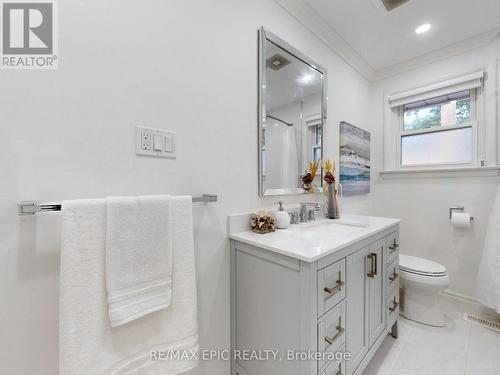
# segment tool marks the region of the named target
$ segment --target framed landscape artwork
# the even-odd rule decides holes
[[[364,130],[346,122],[340,122],[340,183],[345,194],[365,194],[370,192],[370,133]]]

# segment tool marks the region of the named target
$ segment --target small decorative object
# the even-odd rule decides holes
[[[337,199],[337,191],[335,181],[335,163],[329,160],[325,160],[323,164],[323,169],[324,173],[323,180],[325,181],[326,185],[324,189],[324,201],[325,213],[328,218],[332,219],[336,219],[340,217],[340,212]]]
[[[340,122],[340,182],[346,194],[361,194],[370,192],[370,133],[346,122]]]
[[[307,192],[312,192],[313,190],[313,183],[316,176],[320,161],[319,160],[314,162],[309,161],[308,166],[309,164],[308,170],[304,176],[302,178],[302,188]]]
[[[285,210],[283,201],[279,201],[275,203],[279,205],[278,211],[274,212],[275,224],[276,228],[281,229],[285,229],[289,227],[290,225],[291,219],[289,214]]]
[[[264,212],[260,212],[252,216],[251,221],[251,230],[256,233],[263,234],[273,232],[275,231],[275,222],[273,217]]]

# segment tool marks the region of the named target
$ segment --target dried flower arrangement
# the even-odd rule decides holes
[[[269,233],[275,231],[275,222],[273,217],[264,212],[260,212],[252,216],[250,224],[252,231],[261,234]]]
[[[310,161],[308,164],[308,171],[306,171],[306,173],[302,178],[302,187],[306,192],[310,192],[314,190],[312,185],[317,173],[318,168],[320,163],[319,159],[318,161],[312,162]]]
[[[324,201],[325,213],[328,218],[332,219],[336,219],[340,217],[340,211],[337,199],[337,188],[335,182],[335,162],[326,159],[323,163],[323,180],[327,183],[323,190],[324,194]]]
[[[323,180],[328,184],[335,183],[335,162],[333,162],[329,160],[325,160],[323,163],[323,167],[324,175]]]

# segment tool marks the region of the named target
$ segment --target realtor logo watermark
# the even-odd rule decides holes
[[[32,0],[28,2],[22,2],[18,0],[2,0],[1,4],[2,38],[0,61],[2,69],[56,69],[58,65],[57,12],[55,1],[45,0]]]

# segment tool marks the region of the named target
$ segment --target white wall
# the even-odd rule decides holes
[[[383,157],[388,148],[384,149],[383,118],[383,95],[417,87],[443,78],[479,70],[493,64],[500,58],[500,43],[498,39],[488,46],[446,59],[406,73],[375,83],[373,87],[373,114],[372,153],[373,205],[372,214],[402,218],[401,233],[402,253],[426,257],[442,263],[448,268],[451,279],[450,289],[454,292],[476,298],[475,283],[482,252],[485,233],[499,181],[499,177],[480,177],[416,178],[384,179],[378,174],[383,168]],[[469,230],[457,230],[450,225],[448,209],[456,205],[463,205],[477,219]],[[493,97],[486,100],[498,100],[497,91],[493,90]],[[489,83],[496,86],[495,82]]]
[[[365,127],[369,125],[365,114],[371,99],[370,85],[295,20],[270,0],[157,1],[105,0],[82,1],[68,0],[59,3],[60,68],[55,71],[0,71],[1,128],[0,145],[0,169],[3,173],[0,188],[0,292],[3,298],[0,313],[0,374],[57,375],[58,299],[60,214],[49,214],[20,218],[16,212],[17,201],[29,199],[43,201],[125,194],[183,193],[200,194],[204,192],[219,194],[219,203],[194,207],[201,346],[205,348],[227,348],[229,344],[229,271],[227,229],[227,214],[272,205],[276,198],[258,199],[257,178],[257,28],[264,25],[329,70],[329,118],[326,131],[327,155],[338,157],[338,123],[342,120]],[[135,124],[177,131],[178,137],[178,156],[176,160],[135,157],[133,131]],[[195,374],[229,374],[229,362],[202,363]],[[347,210],[362,212],[369,206],[369,196],[349,200]],[[305,197],[287,197],[286,202],[297,202]]]

